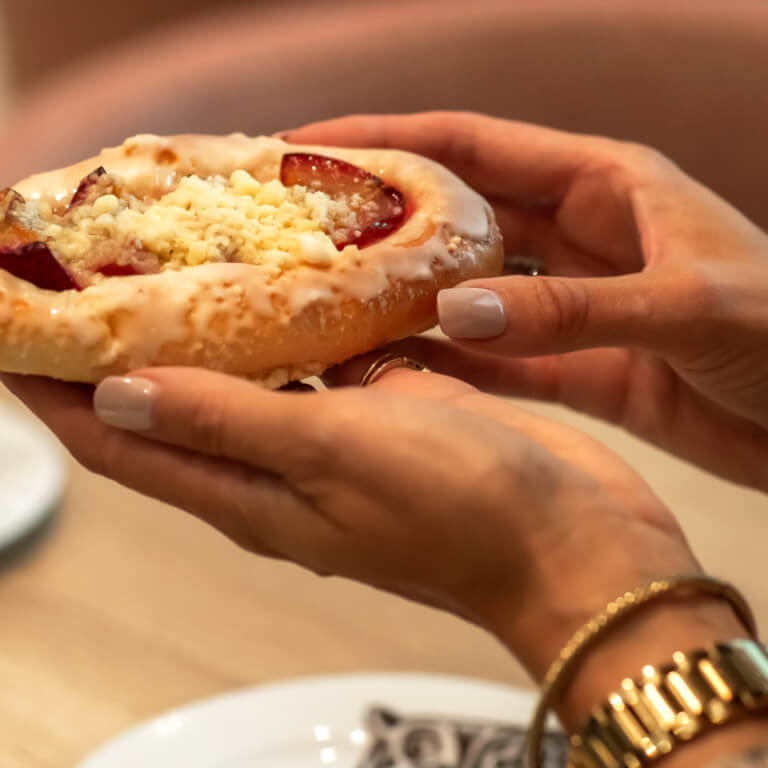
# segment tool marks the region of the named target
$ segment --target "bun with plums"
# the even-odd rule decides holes
[[[498,274],[502,266],[502,242],[489,205],[446,169],[427,159],[400,151],[296,146],[272,138],[139,135],[78,165],[32,177],[0,193],[0,370],[88,382],[151,365],[200,366],[247,377],[272,387],[324,371],[327,367],[435,325],[436,292],[467,279]]]

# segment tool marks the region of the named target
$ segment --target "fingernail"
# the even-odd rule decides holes
[[[442,290],[438,294],[437,302],[440,326],[446,335],[453,338],[468,339],[489,339],[501,335],[507,329],[507,320],[503,304],[495,292],[485,289],[468,287]]]
[[[109,377],[102,381],[97,388],[94,395],[94,409],[99,419],[110,426],[132,431],[145,431],[152,427],[152,410],[153,398],[156,386],[152,381],[142,378],[120,377]]]
[[[288,141],[289,136],[294,132],[294,128],[290,130],[285,130],[273,133],[271,136],[274,138],[279,139],[284,141]]]

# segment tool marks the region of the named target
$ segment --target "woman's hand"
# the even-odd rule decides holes
[[[270,392],[242,380],[198,369],[141,370],[128,379],[107,379],[95,392],[96,416],[91,388],[20,376],[5,376],[5,383],[47,423],[82,464],[125,485],[191,512],[253,552],[295,562],[320,574],[344,576],[460,615],[495,633],[539,680],[570,634],[614,597],[652,578],[699,568],[671,514],[632,470],[603,446],[577,431],[529,413],[462,382],[442,376],[397,369],[366,389],[345,388],[322,393]],[[680,645],[733,636],[744,631],[725,605],[703,601],[648,613],[603,652],[598,669],[588,669],[560,710],[566,722],[575,724],[612,683],[652,655],[663,659]],[[357,362],[339,372],[342,381],[359,381],[365,362]]]
[[[433,113],[409,116],[361,116],[329,121],[286,133],[289,141],[343,145],[396,147],[427,155],[445,164],[493,202],[508,252],[541,256],[553,278],[512,276],[476,281],[440,294],[440,320],[444,331],[462,346],[419,341],[409,349],[433,368],[469,380],[484,389],[557,401],[616,423],[677,454],[730,479],[768,491],[768,237],[735,210],[652,150],[637,145],[565,133],[471,114]]]
[[[617,594],[657,575],[697,568],[675,520],[639,477],[604,447],[577,431],[533,415],[454,379],[398,369],[366,389],[347,388],[321,393],[269,392],[239,379],[194,369],[147,369],[126,380],[110,378],[97,389],[94,415],[91,389],[28,377],[5,377],[6,384],[47,423],[82,464],[125,485],[182,508],[203,519],[250,551],[294,561],[319,573],[348,577],[457,613],[501,635],[534,673],[540,675],[569,633]]]

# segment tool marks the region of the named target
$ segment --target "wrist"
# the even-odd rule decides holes
[[[481,624],[491,631],[520,660],[534,680],[541,682],[550,665],[573,634],[619,596],[654,579],[681,573],[695,573],[701,570],[682,539],[667,532],[620,520],[618,527],[606,525],[599,537],[587,532],[581,535],[587,540],[571,542],[573,552],[590,552],[589,559],[564,552],[558,554],[551,549],[535,558],[535,566],[527,575],[524,588],[502,590],[486,603]],[[726,615],[731,615],[726,604]]]
[[[661,760],[665,768],[698,768],[715,758],[749,754],[750,749],[761,747],[768,756],[768,716],[763,695],[755,692],[759,680],[764,680],[764,667],[757,659],[763,657],[754,644],[728,643],[705,653],[703,649],[738,638],[751,637],[755,629],[747,607],[737,593],[722,590],[718,582],[704,582],[713,586],[716,596],[699,592],[686,598],[679,592],[669,592],[633,607],[627,616],[610,623],[595,635],[598,640],[571,669],[577,674],[564,678],[565,685],[551,699],[568,733],[579,733],[592,715],[590,728],[595,729],[595,706],[604,712],[608,696],[621,692],[627,678],[638,679],[640,670],[647,665],[669,672],[671,659],[679,666],[681,685],[697,692],[702,680],[689,679],[692,659],[711,659],[717,670],[725,658],[725,677],[745,706],[727,716],[724,726],[700,730],[700,725],[693,726],[697,737],[690,743],[685,735],[678,735],[676,747]],[[617,733],[627,738],[643,727],[636,722],[633,731],[619,720],[620,730],[612,734],[609,728],[606,745],[621,743],[611,740]],[[708,694],[700,690],[701,711],[715,712],[714,687]],[[577,749],[574,762],[581,765],[588,756]],[[678,699],[677,710],[690,711],[687,704]],[[646,700],[647,712],[653,712],[653,699]],[[753,765],[738,759],[729,766]],[[694,656],[675,655],[677,651],[690,653],[699,648]],[[599,729],[588,731],[596,738]],[[635,700],[625,699],[633,708]],[[635,594],[655,594],[644,590]],[[655,717],[664,712],[658,708]],[[719,702],[731,700],[720,697]]]
[[[638,678],[645,665],[657,666],[671,662],[675,652],[686,652],[736,638],[748,637],[749,633],[728,603],[718,598],[706,596],[684,597],[667,596],[641,607],[604,633],[576,667],[574,677],[566,686],[561,697],[556,703],[556,711],[568,732],[578,731],[585,723],[593,707],[606,699],[609,693],[620,691],[624,678]]]
[[[765,648],[755,640],[757,629],[751,609],[739,591],[727,583],[700,573],[652,580],[616,598],[575,632],[544,676],[541,697],[531,724],[529,750],[539,751],[546,713],[554,708],[573,737],[569,765],[639,765],[666,755],[672,748],[673,758],[664,760],[664,765],[699,766],[692,758],[676,759],[675,748],[709,735],[712,725],[736,726],[737,733],[714,737],[713,748],[726,750],[728,744],[755,744],[755,734],[765,732],[750,723],[766,724],[768,684]],[[638,620],[628,632],[629,619]]]
[[[662,587],[661,591],[649,590],[649,578],[635,580],[632,590],[640,603],[598,631],[582,656],[570,663],[570,670],[559,693],[551,700],[566,729],[572,732],[584,724],[593,707],[620,688],[624,678],[637,678],[643,666],[669,663],[677,651],[685,653],[720,642],[749,637],[754,630],[748,607],[739,602],[737,593],[731,597],[715,581],[714,594],[708,590]],[[629,590],[624,586],[611,592],[611,598],[601,600],[598,606],[576,622],[574,615],[560,615],[561,621],[539,631],[533,631],[522,653],[517,646],[522,638],[519,626],[509,635],[497,633],[501,640],[527,664],[535,679],[543,680],[550,667],[573,636],[580,647],[583,643],[582,629],[588,637],[595,630],[584,627],[588,623],[593,627],[599,614],[606,619],[606,606]],[[538,636],[539,651],[531,653],[530,638]],[[713,585],[702,575],[703,585]]]
[[[701,570],[682,537],[674,532],[625,518],[614,525],[607,521],[598,537],[582,531],[568,538],[570,553],[590,552],[589,560],[550,546],[546,555],[533,558],[523,590],[513,588],[486,600],[484,616],[490,620],[480,622],[494,633],[526,667],[534,679],[540,682],[571,637],[619,596],[657,579],[681,573],[695,574]],[[572,732],[580,727],[594,705],[600,702],[627,677],[637,677],[643,666],[667,663],[677,651],[685,652],[714,643],[749,636],[747,629],[727,600],[704,592],[672,592],[644,604],[600,634],[581,662],[574,667],[575,675],[565,689],[556,709],[565,727]]]
[[[704,593],[682,594],[671,593],[636,608],[629,615],[603,630],[585,656],[574,668],[574,673],[554,707],[565,729],[570,733],[577,731],[586,721],[593,707],[619,688],[625,678],[636,678],[645,665],[658,665],[671,661],[676,651],[686,652],[716,643],[750,636],[749,630],[726,599]],[[627,590],[622,586],[587,616],[577,622],[570,616],[550,626],[549,630],[538,633],[540,650],[536,653],[519,652],[520,633],[518,628],[508,637],[502,632],[496,635],[511,651],[525,662],[534,679],[541,681],[568,640],[590,620],[603,611],[608,603]],[[555,648],[551,637],[561,637],[560,627],[570,629]],[[649,579],[639,579],[634,586],[643,585]]]

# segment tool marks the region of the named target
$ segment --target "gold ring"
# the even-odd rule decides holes
[[[365,387],[370,385],[377,381],[389,371],[401,368],[423,372],[431,372],[428,367],[411,358],[393,353],[387,353],[372,363],[363,376],[360,381],[360,386]]]

